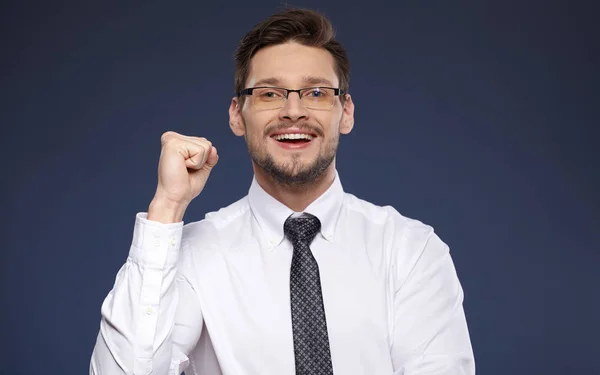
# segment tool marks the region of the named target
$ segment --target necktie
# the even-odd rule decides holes
[[[325,314],[322,295],[318,264],[313,256],[309,246],[315,236],[319,232],[321,225],[319,219],[313,215],[305,214],[305,216],[295,218],[289,217],[284,224],[284,232],[286,236],[293,244],[293,253],[290,276],[291,310],[295,360],[296,375],[329,375],[333,374]]]

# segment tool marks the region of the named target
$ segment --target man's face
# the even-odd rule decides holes
[[[281,108],[271,109],[261,109],[255,107],[252,96],[247,96],[241,109],[238,98],[234,98],[230,110],[231,127],[235,134],[245,137],[251,157],[256,167],[261,168],[282,185],[302,186],[312,183],[331,166],[336,154],[340,133],[346,134],[351,131],[353,123],[353,105],[349,95],[343,107],[339,97],[335,97],[333,106],[326,109],[314,109],[306,108],[301,101],[298,93],[290,93],[287,100],[283,101]],[[295,43],[288,43],[260,49],[251,60],[249,74],[245,87],[269,86],[296,89],[318,86],[338,88],[339,82],[336,74],[333,56],[325,49],[310,47]],[[313,139],[281,139],[282,133],[308,133]]]

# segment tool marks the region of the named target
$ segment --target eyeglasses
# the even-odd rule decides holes
[[[311,109],[324,110],[332,108],[335,103],[336,97],[344,94],[344,90],[338,88],[320,87],[312,87],[295,90],[275,87],[255,87],[244,89],[238,92],[238,96],[247,95],[251,96],[253,105],[258,109],[265,110],[282,108],[288,98],[290,93],[295,92],[298,94],[303,106]]]

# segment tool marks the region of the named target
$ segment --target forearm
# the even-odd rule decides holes
[[[95,375],[108,374],[120,374],[145,373],[168,374],[172,365],[173,350],[170,334],[174,326],[179,297],[178,287],[176,282],[178,249],[181,238],[181,226],[176,224],[168,226],[141,224],[138,218],[129,257],[118,273],[113,288],[102,303],[100,330],[91,360],[90,373]]]

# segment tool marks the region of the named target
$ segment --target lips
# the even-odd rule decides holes
[[[315,142],[315,138],[310,139],[312,140],[302,139],[277,140],[271,137],[271,139],[277,146],[287,150],[301,150],[307,148]]]
[[[285,129],[272,132],[269,136],[272,138],[276,136],[297,135],[308,135],[314,138],[318,136],[315,132],[307,130],[303,130],[295,128],[287,128],[289,129]]]
[[[311,135],[307,134],[295,133],[291,133],[293,134],[279,134],[272,136],[272,138],[278,141],[291,141],[289,142],[298,141],[310,141],[315,138]]]
[[[303,126],[302,127],[294,126],[295,127],[280,128],[270,133],[269,136],[278,146],[288,150],[300,150],[309,147],[320,134],[313,130]]]

